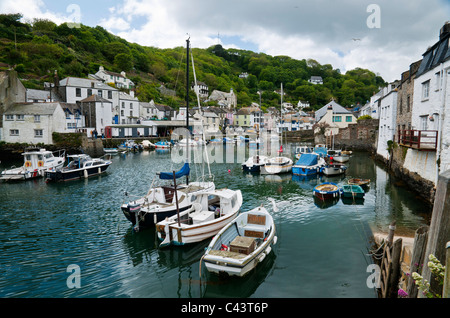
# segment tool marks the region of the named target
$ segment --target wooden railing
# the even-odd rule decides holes
[[[434,130],[399,130],[397,135],[398,137],[398,143],[403,146],[414,148],[420,150],[437,150],[438,135],[438,131]]]

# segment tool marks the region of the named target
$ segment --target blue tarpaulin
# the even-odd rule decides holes
[[[301,155],[298,161],[297,161],[295,165],[298,166],[312,166],[317,164],[318,162],[318,155],[316,154],[311,154],[305,153]]]
[[[180,170],[175,173],[175,177],[178,178],[188,175],[189,175],[190,171],[189,163],[186,162]],[[173,179],[173,172],[160,172],[159,174],[159,178],[162,179],[166,180]]]

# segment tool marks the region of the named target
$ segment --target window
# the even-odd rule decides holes
[[[19,130],[17,129],[11,129],[10,132],[10,136],[19,136]]]
[[[81,88],[76,88],[76,97],[81,97]]]
[[[130,103],[130,109],[133,109],[133,105],[134,104]]]
[[[427,130],[428,126],[427,124],[428,122],[428,115],[423,115],[425,116],[420,116],[420,129],[423,130]]]
[[[435,73],[435,89],[437,92],[440,88],[441,80],[441,74],[442,73],[439,72]]]
[[[346,122],[352,122],[352,116],[346,116]]]
[[[425,100],[429,98],[429,92],[430,84],[430,80],[427,81],[423,83],[422,84],[422,100]]]
[[[340,116],[333,116],[333,122],[341,122],[342,121],[342,117]]]
[[[102,90],[98,90],[98,95],[99,97],[103,97],[102,94]]]
[[[87,91],[87,95],[88,97],[92,95],[92,89],[88,89]]]
[[[112,91],[108,91],[108,99],[112,99]]]
[[[39,121],[40,123],[40,115],[34,115],[34,122],[38,123]]]
[[[122,102],[122,108],[125,108],[125,102]]]
[[[13,121],[14,119],[14,115],[6,115],[6,120],[9,121]]]
[[[403,110],[403,98],[400,98],[399,107],[399,114],[402,114]]]
[[[407,98],[406,112],[410,112],[410,95],[408,95]]]
[[[24,115],[16,115],[16,120],[20,121],[24,121]]]
[[[34,132],[34,137],[37,137],[42,138],[43,136],[43,130],[41,129],[35,129]]]

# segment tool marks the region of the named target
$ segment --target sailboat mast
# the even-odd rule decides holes
[[[187,159],[189,163],[189,154],[190,156],[189,149],[189,143],[191,139],[190,137],[189,122],[189,49],[190,43],[189,38],[185,41],[187,42],[186,49],[186,127],[188,131],[188,134],[186,142],[187,152]],[[186,179],[186,183],[188,186],[189,182],[189,178],[187,174]]]

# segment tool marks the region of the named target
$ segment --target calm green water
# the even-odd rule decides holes
[[[209,241],[189,246],[159,249],[154,228],[135,233],[120,209],[120,204],[130,199],[124,196],[124,192],[140,196],[147,192],[156,171],[178,169],[182,164],[172,164],[170,153],[145,152],[116,156],[106,175],[68,183],[48,184],[41,180],[0,185],[0,203],[2,207],[0,218],[0,297],[129,297],[133,298],[270,297],[278,298],[307,297],[353,297],[374,298],[377,293],[365,284],[369,274],[366,267],[373,262],[368,254],[371,247],[371,230],[386,231],[391,221],[396,219],[398,231],[412,235],[417,227],[427,222],[429,209],[405,188],[396,185],[394,180],[365,153],[354,153],[349,162],[347,176],[369,178],[373,181],[362,205],[348,205],[340,201],[329,207],[316,205],[312,195],[313,186],[323,181],[345,182],[344,178],[329,178],[302,180],[289,174],[273,177],[244,174],[239,163],[211,163],[211,169],[214,174],[217,188],[225,187],[242,190],[244,201],[242,211],[263,204],[272,212],[268,196],[276,200],[279,211],[273,213],[278,235],[278,242],[273,251],[255,271],[245,278],[224,278],[209,273],[199,261]],[[81,288],[69,288],[66,281],[72,272],[66,269],[73,264],[80,267]],[[0,168],[9,167],[11,163],[2,162]],[[191,170],[195,178],[196,167]],[[289,143],[284,149],[295,146]]]

